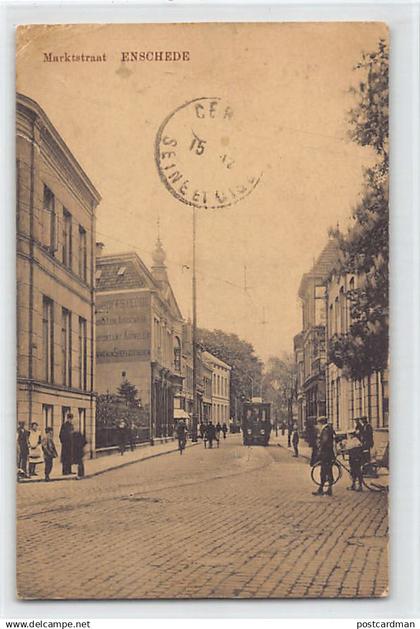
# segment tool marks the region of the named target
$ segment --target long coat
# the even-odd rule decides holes
[[[64,463],[71,463],[73,458],[72,451],[72,440],[73,426],[71,422],[65,421],[62,425],[60,430],[59,437],[62,446],[61,451],[61,461]]]
[[[79,431],[74,431],[72,435],[73,447],[73,463],[79,463],[83,460],[84,454],[84,448],[87,443],[85,436]]]

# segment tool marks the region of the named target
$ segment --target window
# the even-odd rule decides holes
[[[335,298],[334,307],[334,333],[337,334],[339,333],[339,302],[338,297]]]
[[[348,317],[349,325],[351,322],[351,299],[347,299]],[[355,281],[353,276],[350,280],[349,285],[349,292],[352,293],[355,289]]]
[[[45,428],[49,427],[53,428],[53,406],[48,404],[43,404],[42,407],[43,423],[44,429],[45,431]]]
[[[86,433],[86,409],[84,408],[79,408],[78,411],[78,429],[85,437]]]
[[[174,370],[180,372],[181,370],[181,343],[179,338],[175,336],[174,343],[175,343],[174,350]]]
[[[71,269],[72,258],[73,252],[72,227],[71,214],[63,207],[63,263]]]
[[[43,351],[42,355],[43,359],[43,377],[46,382],[54,383],[54,335],[53,312],[53,304],[52,300],[44,296],[43,299],[42,329],[43,341]]]
[[[87,282],[87,236],[86,231],[83,227],[79,225],[79,275],[83,281]]]
[[[342,286],[340,289],[339,301],[340,307],[340,329],[341,333],[345,333],[346,331],[346,297],[344,293],[344,289]]]
[[[51,190],[44,184],[43,197],[43,218],[42,222],[43,240],[43,244],[49,249],[50,253],[54,253],[57,249],[57,221],[55,209],[55,197]]]
[[[79,317],[79,388],[87,391],[87,322],[85,318]]]
[[[62,360],[62,382],[64,386],[72,386],[72,340],[71,336],[72,332],[71,327],[71,312],[65,308],[62,308],[62,321],[61,338]]]
[[[64,423],[65,419],[66,421],[67,415],[71,413],[71,408],[67,406],[62,406],[62,415],[61,420],[62,418],[62,423]]]

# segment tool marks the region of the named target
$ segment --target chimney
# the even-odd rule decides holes
[[[97,258],[101,257],[104,246],[105,246],[103,242],[96,242],[96,256]]]

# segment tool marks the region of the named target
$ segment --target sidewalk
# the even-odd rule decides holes
[[[298,446],[299,457],[306,459],[310,461],[312,452],[306,441],[301,437],[300,438]],[[272,432],[272,442],[276,443],[280,446],[290,451],[291,454],[293,454],[293,447],[288,447],[288,442],[287,431],[283,437],[280,431],[277,437]]]
[[[155,445],[145,444],[138,447],[132,452],[128,450],[122,455],[118,453],[100,456],[94,459],[85,459],[85,478],[89,478],[142,461],[174,452],[178,452],[178,446],[177,441],[172,440],[165,443],[160,443]],[[52,473],[50,475],[51,482],[56,481],[72,481],[77,480],[76,474],[69,476],[62,476],[61,471],[61,463],[58,457],[54,462]],[[26,479],[21,479],[19,483],[27,483],[44,482],[44,465],[37,465],[37,472],[38,476]],[[198,444],[193,443],[189,441],[186,447],[191,447]],[[73,464],[73,470],[77,471],[77,466]]]

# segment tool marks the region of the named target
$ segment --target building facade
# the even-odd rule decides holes
[[[367,417],[374,430],[387,433],[389,420],[388,369],[381,373],[377,372],[358,381],[353,380],[340,368],[328,360],[326,367],[327,401],[327,412],[336,430],[348,431],[355,428],[355,419],[363,416]],[[350,303],[347,297],[347,293],[357,289],[360,278],[354,275],[333,273],[327,283],[327,343],[337,335],[344,335],[348,333],[351,325],[351,316]]]
[[[209,352],[205,351],[203,355],[204,360],[212,367],[212,405],[211,418],[214,423],[221,423],[228,422],[230,418],[230,377],[231,367],[223,361]]]
[[[16,147],[17,197],[17,418],[29,424],[36,420],[42,431],[50,425],[58,432],[64,417],[71,411],[75,427],[85,434],[92,454],[95,448],[95,346],[94,320],[95,306],[95,211],[100,199],[99,194],[45,113],[36,102],[22,95],[18,95],[16,115],[17,133]]]
[[[182,376],[183,378],[182,387],[176,397],[175,402],[175,418],[182,418],[186,420],[190,430],[192,430],[193,406],[193,359],[192,328],[191,321],[186,321],[183,326],[182,365]],[[198,344],[196,349],[197,355],[197,421],[207,423],[211,418],[212,396],[212,366],[206,359],[201,347]]]
[[[123,254],[105,255],[98,251],[96,271],[97,295],[97,388],[99,393],[115,393],[124,377],[137,388],[143,409],[149,418],[150,440],[172,438],[174,417],[174,400],[182,386],[182,350],[183,323],[180,311],[168,280],[165,263],[165,253],[159,238],[153,256],[153,265],[149,271],[137,254],[132,252]]]
[[[298,375],[296,392],[298,421],[303,431],[307,425],[318,421],[322,417],[326,415],[326,378],[325,374],[326,356],[326,280],[337,263],[338,257],[338,249],[336,239],[330,238],[320,255],[313,265],[310,271],[303,276],[300,284],[299,291],[302,307],[302,331],[295,339],[295,357]]]

